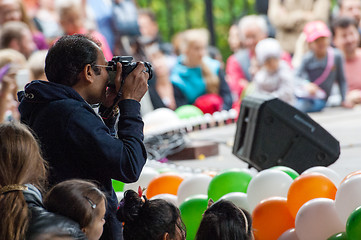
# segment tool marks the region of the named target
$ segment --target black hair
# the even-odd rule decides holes
[[[185,226],[181,219],[179,209],[173,204],[165,200],[161,199],[148,200],[145,196],[141,197],[134,190],[128,190],[124,193],[124,197],[120,203],[117,213],[118,220],[124,223],[123,230],[123,236],[124,240],[162,240],[164,235],[167,232],[172,240],[179,231],[182,235],[183,239],[185,239]]]
[[[231,202],[227,200],[220,200],[209,207],[205,212],[202,219],[195,238],[197,240],[207,240],[211,239],[216,240],[249,240],[253,238],[252,229],[252,220],[250,214],[245,210],[241,209],[236,206]]]
[[[76,34],[74,35],[67,35],[62,37],[50,48],[46,57],[45,64],[45,72],[46,76],[49,81],[69,86],[75,85],[79,80],[79,75],[87,64],[91,64],[92,67],[96,73],[96,74],[100,74],[99,69],[95,67],[98,55],[97,46],[99,47],[101,44],[88,36],[80,34]]]
[[[358,25],[355,19],[351,17],[344,16],[340,17],[339,17],[333,20],[331,27],[331,30],[334,37],[335,35],[336,28],[343,28],[343,29],[347,28],[352,25],[353,26],[357,29],[358,29]]]

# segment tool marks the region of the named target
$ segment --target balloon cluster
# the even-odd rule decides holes
[[[352,172],[342,180],[336,172],[326,167],[314,167],[307,170],[300,175],[291,168],[280,166],[275,167],[255,173],[247,169],[230,169],[215,173],[210,171],[201,173],[187,172],[178,172],[171,169],[157,169],[146,166],[137,182],[130,184],[120,184],[113,181],[113,186],[122,191],[129,189],[137,190],[139,186],[147,188],[146,195],[148,199],[162,198],[171,202],[178,206],[187,229],[187,239],[194,239],[203,214],[207,207],[208,201],[211,197],[214,201],[221,199],[229,200],[237,206],[249,211],[252,215],[254,236],[256,240],[274,239],[285,240],[312,240],[361,239],[361,171]]]

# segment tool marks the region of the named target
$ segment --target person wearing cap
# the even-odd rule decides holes
[[[347,87],[344,72],[344,61],[341,52],[337,49],[331,47],[330,42],[331,32],[325,23],[321,21],[313,21],[305,25],[303,32],[305,35],[310,51],[305,54],[302,60],[300,67],[297,69],[296,74],[299,78],[305,80],[296,89],[297,100],[295,107],[304,112],[317,112],[322,110],[326,105],[327,100],[330,95],[333,85],[337,82],[339,87],[341,99],[341,104],[346,107],[350,106],[345,102],[345,98]]]
[[[260,69],[255,75],[253,82],[254,86],[254,90],[256,93],[274,96],[292,105],[294,104],[295,96],[294,98],[293,74],[290,68],[286,62],[280,59],[282,52],[281,46],[277,40],[270,38],[266,38],[268,39],[261,40],[256,46],[255,50],[256,56]]]

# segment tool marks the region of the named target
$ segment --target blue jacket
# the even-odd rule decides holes
[[[26,86],[25,91],[19,93],[21,121],[31,127],[39,138],[45,159],[49,162],[50,167],[49,184],[53,185],[67,179],[75,178],[95,180],[100,183],[102,190],[108,194],[108,204],[103,237],[108,231],[121,233],[121,227],[115,216],[117,205],[117,199],[111,183],[111,178],[127,183],[136,182],[146,161],[146,152],[143,142],[143,124],[140,114],[140,104],[133,100],[124,100],[119,103],[120,114],[117,129],[117,138],[112,135],[109,129],[100,117],[84,99],[73,89],[67,86],[50,82],[34,81]],[[120,237],[114,238],[109,237],[108,239],[120,239]]]

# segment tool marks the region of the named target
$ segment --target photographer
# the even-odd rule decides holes
[[[146,152],[143,142],[143,124],[140,114],[140,101],[147,90],[147,81],[149,76],[143,63],[138,63],[137,67],[126,76],[121,87],[122,65],[116,62],[116,72],[114,80],[115,89],[107,86],[109,82],[109,67],[99,46],[95,41],[83,35],[63,36],[50,48],[46,58],[45,67],[45,72],[49,82],[35,81],[26,86],[25,91],[19,92],[21,120],[32,128],[39,138],[45,158],[49,162],[50,168],[49,181],[50,185],[72,178],[95,180],[100,184],[103,191],[107,193],[107,209],[103,234],[101,239],[121,239],[121,225],[116,219],[117,199],[111,183],[111,178],[127,183],[136,182],[146,161]],[[112,111],[112,115],[102,119],[92,109],[91,104],[101,103],[100,111],[107,110],[114,102],[117,95],[119,99],[116,103],[119,111]],[[114,123],[119,113],[119,118],[116,136],[112,135],[110,129],[114,130]],[[72,203],[68,203],[71,208]]]

